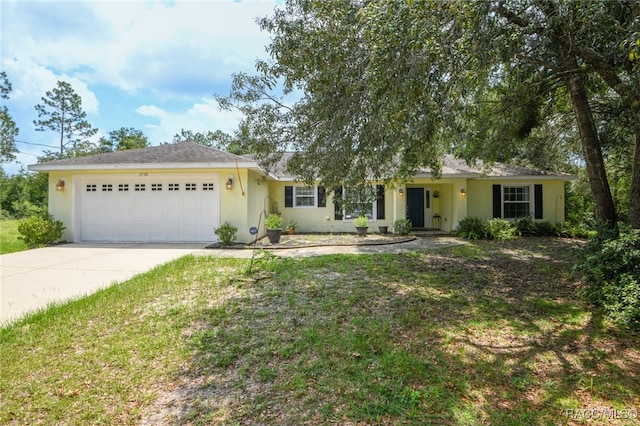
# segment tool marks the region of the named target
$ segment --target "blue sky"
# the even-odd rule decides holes
[[[227,95],[233,72],[253,72],[256,58],[267,58],[265,48],[269,43],[269,34],[260,30],[255,18],[271,15],[279,2],[275,0],[143,1],[56,1],[0,0],[1,69],[6,72],[13,88],[6,106],[20,129],[17,146],[21,152],[16,163],[2,165],[7,173],[15,173],[22,165],[33,164],[46,147],[33,144],[56,146],[57,136],[54,132],[36,132],[33,123],[37,116],[34,105],[42,103],[41,98],[56,86],[58,80],[68,81],[81,97],[88,121],[99,130],[97,138],[122,127],[132,127],[143,131],[153,145],[171,141],[173,135],[184,129],[200,132],[218,129],[232,134],[240,118],[239,112],[221,112],[213,98],[214,93]]]

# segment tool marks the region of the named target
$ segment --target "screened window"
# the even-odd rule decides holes
[[[315,187],[310,187],[294,187],[294,207],[315,207],[316,203],[316,194]]]
[[[528,216],[531,214],[531,190],[530,186],[503,186],[503,218],[508,219],[513,219]]]

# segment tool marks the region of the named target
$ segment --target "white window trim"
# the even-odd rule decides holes
[[[305,209],[312,208],[317,208],[318,202],[318,189],[317,185],[310,186],[304,185],[293,185],[293,208]],[[299,206],[297,203],[298,198],[297,189],[300,188],[311,188],[313,192],[312,194],[313,200],[313,205],[303,205]],[[309,198],[309,196],[299,197],[305,199]]]
[[[501,217],[506,220],[511,221],[516,220],[521,218],[505,218],[505,211],[504,207],[506,202],[504,194],[505,187],[516,188],[529,187],[529,215],[532,219],[535,213],[534,209],[535,204],[534,185],[532,184],[506,183],[501,185]],[[519,203],[525,203],[524,202],[517,202]],[[510,203],[515,203],[514,201]]]

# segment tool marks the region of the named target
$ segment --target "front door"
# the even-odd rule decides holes
[[[425,210],[424,206],[425,200],[425,193],[424,188],[407,188],[407,217],[411,222],[413,228],[423,228],[425,225],[424,217],[425,219]]]

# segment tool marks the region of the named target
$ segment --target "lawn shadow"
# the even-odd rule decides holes
[[[175,424],[321,424],[325,423],[382,424],[554,424],[571,422],[561,410],[602,406],[630,409],[639,406],[640,370],[637,335],[617,333],[575,295],[576,285],[568,272],[574,258],[569,243],[552,239],[535,239],[527,243],[484,243],[436,251],[370,256],[338,255],[299,259],[277,259],[269,256],[257,266],[258,280],[239,278],[228,285],[237,287],[234,295],[201,311],[192,339],[197,356],[177,380],[177,388],[161,402]]]

